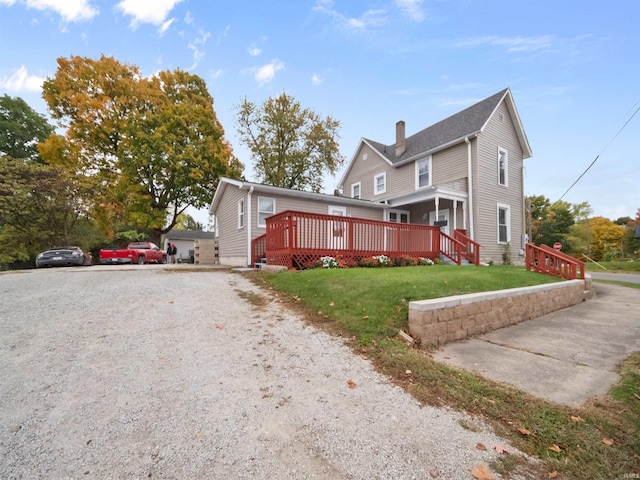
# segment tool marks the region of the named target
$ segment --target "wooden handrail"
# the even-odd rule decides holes
[[[454,238],[465,245],[465,249],[463,251],[463,256],[471,263],[477,266],[480,264],[480,249],[481,245],[466,235],[466,231],[460,230],[454,230]]]
[[[562,277],[568,280],[573,280],[577,278],[584,279],[585,277],[584,262],[577,259],[546,245],[537,246],[528,242],[526,246],[526,266],[527,270],[533,270],[539,273]]]

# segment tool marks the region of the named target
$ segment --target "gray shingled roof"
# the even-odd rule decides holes
[[[507,88],[461,111],[413,135],[406,138],[406,151],[399,157],[395,156],[396,147],[395,143],[387,146],[378,142],[369,139],[365,139],[371,146],[375,148],[393,164],[399,163],[420,153],[427,152],[480,131],[505,95],[509,88]]]
[[[173,229],[164,236],[173,239],[194,240],[215,239],[215,233],[213,232],[200,231],[186,230],[181,230]]]

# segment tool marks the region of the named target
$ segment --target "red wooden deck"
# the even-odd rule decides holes
[[[440,232],[440,227],[415,224],[405,224],[294,211],[288,210],[266,218],[266,233],[252,241],[252,255],[254,264],[265,258],[267,264],[285,266],[289,268],[305,268],[326,255],[352,264],[375,255],[385,255],[391,258],[402,257],[437,259],[442,253],[458,265],[465,259],[474,264],[479,265],[479,244],[466,237],[463,232],[455,232],[453,238]]]

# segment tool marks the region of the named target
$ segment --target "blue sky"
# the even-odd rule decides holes
[[[572,203],[588,201],[596,214],[608,217],[634,216],[640,205],[640,113],[631,118],[640,106],[640,1],[548,0],[285,0],[281,1],[129,0],[0,0],[0,93],[23,98],[36,112],[47,113],[41,94],[41,81],[56,74],[56,58],[74,55],[96,58],[103,54],[138,66],[146,76],[160,70],[181,68],[204,78],[214,99],[214,107],[237,157],[246,165],[245,175],[252,181],[251,159],[236,137],[235,108],[244,98],[259,103],[284,91],[323,116],[330,115],[342,123],[340,144],[343,155],[349,160],[362,137],[390,144],[395,140],[395,121],[405,120],[408,136],[509,86],[534,153],[526,162],[525,192],[558,200],[594,159],[601,155],[593,167],[563,199]],[[331,193],[343,172],[325,180],[325,190]],[[200,222],[207,217],[192,212]]]

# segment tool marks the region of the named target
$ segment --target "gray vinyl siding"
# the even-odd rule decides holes
[[[502,257],[505,252],[505,245],[498,243],[497,206],[501,204],[510,206],[510,251],[512,262],[520,262],[519,253],[524,222],[522,173],[523,161],[523,153],[507,106],[502,102],[479,137],[477,147],[478,158],[476,172],[477,180],[474,186],[474,196],[476,215],[475,229],[476,239],[483,247],[481,251],[483,260],[492,260],[496,263],[502,263]],[[507,150],[508,156],[507,186],[498,185],[498,168],[497,163],[499,147]],[[500,121],[500,113],[504,119]]]
[[[380,201],[391,196],[390,191],[390,181],[393,177],[395,168],[391,165],[366,144],[361,143],[361,147],[354,157],[353,162],[346,178],[342,186],[345,197],[351,195],[351,184],[361,182],[361,198],[367,200]],[[377,195],[374,194],[374,176],[385,172],[387,184],[386,193]],[[367,156],[366,160],[362,159],[365,154]]]
[[[345,206],[337,202],[332,202],[330,195],[321,201],[285,196],[275,196],[271,194],[265,193],[254,192],[252,198],[251,214],[252,218],[252,237],[255,238],[265,233],[267,229],[257,226],[258,220],[258,214],[257,209],[258,197],[266,197],[275,199],[276,214],[287,210],[302,211],[307,213],[328,214],[328,209],[330,205],[341,206]],[[372,209],[364,207],[354,207],[349,205],[345,207],[347,216],[375,220],[383,220],[383,209]]]
[[[226,185],[224,192],[224,201],[220,202],[218,209],[216,213],[219,232],[218,238],[219,250],[219,256],[222,262],[224,258],[233,258],[246,257],[247,233],[247,203],[246,199],[247,195],[247,191],[238,189],[235,185]],[[245,227],[238,229],[238,202],[241,198],[245,198]]]
[[[465,184],[468,174],[467,151],[467,143],[462,143],[432,155],[433,184],[440,187],[450,184],[461,179],[465,179]]]

